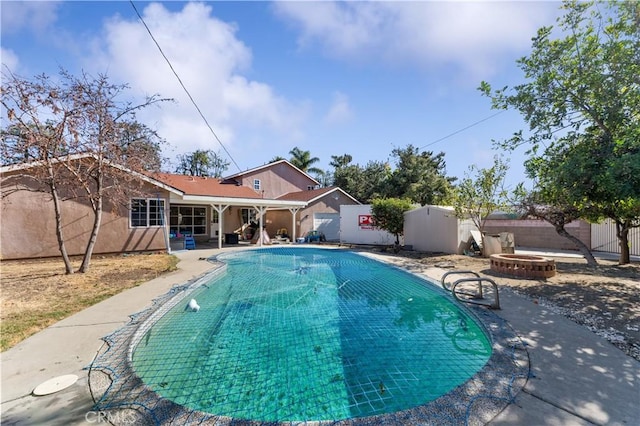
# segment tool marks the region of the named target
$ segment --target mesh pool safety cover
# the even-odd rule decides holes
[[[89,385],[95,401],[95,410],[103,411],[114,424],[238,424],[298,424],[303,423],[348,425],[373,424],[437,424],[442,425],[485,424],[515,399],[529,377],[529,363],[526,348],[507,323],[493,312],[478,306],[464,307],[471,320],[441,321],[444,334],[454,335],[459,326],[468,332],[478,323],[488,332],[490,349],[477,368],[473,367],[470,378],[456,379],[442,395],[436,388],[431,399],[425,382],[442,382],[437,369],[426,372],[411,363],[411,353],[417,345],[403,341],[405,335],[390,335],[385,324],[401,321],[410,334],[432,319],[413,316],[418,312],[423,316],[426,305],[419,311],[412,311],[402,305],[417,304],[419,298],[403,295],[392,303],[384,300],[385,288],[395,295],[403,292],[392,286],[393,279],[385,275],[383,287],[369,291],[379,305],[373,307],[376,316],[374,330],[357,326],[366,322],[358,313],[362,303],[356,281],[375,281],[358,262],[362,256],[346,251],[358,265],[348,273],[341,265],[331,264],[338,282],[329,290],[314,278],[314,264],[307,261],[334,249],[278,248],[243,251],[250,257],[292,254],[299,259],[294,268],[286,266],[287,272],[296,276],[279,284],[293,291],[258,294],[249,301],[246,295],[230,294],[216,309],[204,308],[190,317],[184,312],[185,322],[202,314],[215,316],[215,324],[236,322],[245,335],[236,339],[218,329],[196,338],[186,324],[170,325],[171,316],[183,315],[184,305],[194,296],[203,307],[206,295],[226,274],[227,264],[212,260],[217,266],[214,271],[185,284],[177,286],[156,300],[150,308],[131,316],[130,323],[103,339],[105,343],[89,368]],[[264,335],[261,326],[273,316],[284,315],[288,321],[298,309],[311,319],[289,341],[277,334]],[[357,361],[374,338],[400,351],[402,359],[381,350],[362,364]],[[317,305],[337,303],[336,292],[340,292],[341,313],[334,318],[316,319],[321,313],[311,310],[310,299]],[[316,387],[336,399],[346,392],[346,408],[315,399],[310,389]],[[194,351],[190,352],[182,344],[163,346],[165,330],[174,330],[166,339],[193,339]],[[265,415],[259,416],[235,407],[254,404]],[[209,366],[204,356],[214,351],[219,355],[231,350],[227,357],[213,358]],[[266,384],[274,389],[272,394],[260,392],[261,370]],[[261,347],[261,340],[275,341],[276,353]],[[466,352],[482,352],[482,345],[472,342]],[[411,401],[411,395],[424,390],[428,394],[421,400]],[[285,351],[300,350],[291,354],[298,362],[287,362]],[[232,354],[246,347],[246,361]],[[260,353],[269,359],[271,367],[259,363]],[[309,366],[318,359],[319,374]],[[179,375],[186,365],[193,369],[187,374]],[[230,258],[220,257],[230,265],[237,252]],[[215,392],[211,392],[211,379],[216,382]],[[238,282],[228,286],[239,292]],[[304,338],[310,328],[315,337]],[[322,383],[313,382],[318,375],[324,378]],[[283,370],[286,377],[279,377],[279,370]]]

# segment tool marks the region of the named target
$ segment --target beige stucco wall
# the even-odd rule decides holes
[[[1,209],[0,246],[1,259],[22,259],[60,256],[56,233],[56,226],[53,204],[49,195],[40,192],[20,191],[6,194],[11,187],[2,185],[3,196]],[[96,242],[93,253],[100,254],[141,251],[166,250],[164,228],[129,228],[129,212],[126,206],[112,206],[107,199],[104,207],[101,226]],[[62,203],[62,230],[66,248],[69,255],[83,255],[88,242],[94,218],[92,210],[86,202],[75,200],[67,200]],[[156,197],[158,190],[154,188],[152,197]],[[166,194],[160,193],[160,198],[168,198]]]
[[[314,230],[314,213],[340,213],[340,205],[353,205],[358,203],[338,192],[333,192],[310,204],[303,210],[299,214],[300,227],[299,228],[300,232],[299,235],[303,236],[308,232]],[[337,200],[333,198],[334,193],[339,195]]]
[[[254,179],[260,179],[261,183],[261,190],[264,198],[276,198],[288,193],[307,190],[309,185],[315,185],[314,181],[289,166],[285,163],[280,163],[265,169],[261,169],[249,174],[243,176],[241,185],[253,188]]]
[[[223,225],[224,233],[233,233],[236,231],[240,230],[243,224],[242,213],[243,207],[232,206],[228,208],[224,213],[224,218]],[[251,206],[247,206],[243,208],[251,209]],[[242,235],[239,239],[243,239],[246,235]]]
[[[346,205],[359,204],[339,191],[335,191],[310,204],[306,208],[299,210],[296,216],[296,226],[295,233],[296,237],[302,237],[308,232],[313,230],[313,223],[314,213],[340,213],[340,205]],[[293,236],[292,221],[292,213],[288,210],[272,210],[267,212],[266,219],[266,228],[269,235],[273,237],[279,229],[286,228],[290,236]],[[333,197],[337,194],[337,200]]]
[[[290,237],[293,237],[293,233],[292,220],[293,222],[292,213],[288,210],[273,210],[267,212],[266,225],[267,232],[270,237],[274,237],[279,229],[286,228],[287,231]],[[295,236],[299,237],[300,235],[298,221],[299,223],[300,211],[296,216]]]

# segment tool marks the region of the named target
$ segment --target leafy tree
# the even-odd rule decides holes
[[[331,172],[327,171],[321,171],[314,174],[314,179],[320,182],[321,187],[328,187],[333,185],[333,175]]]
[[[212,177],[219,178],[228,167],[230,163],[226,161],[217,153],[211,150],[196,150],[196,151],[178,156],[179,165],[176,169],[176,173],[193,176]]]
[[[559,235],[572,241],[584,256],[590,266],[596,266],[597,262],[589,247],[576,237],[570,234],[566,229],[566,225],[581,217],[581,212],[571,204],[563,201],[562,190],[555,194],[558,198],[551,204],[540,201],[544,199],[549,200],[548,195],[541,195],[540,188],[536,191],[526,191],[521,184],[514,192],[515,198],[512,206],[519,212],[528,217],[532,217],[544,220],[552,225]]]
[[[437,204],[450,197],[455,178],[445,177],[446,167],[443,152],[434,155],[431,151],[420,152],[418,148],[410,145],[403,149],[399,148],[394,148],[391,155],[397,159],[396,167],[387,181],[387,186],[383,192],[386,197],[407,198],[420,205]]]
[[[335,168],[333,174],[333,185],[338,186],[347,192],[359,201],[364,203],[368,203],[374,198],[381,198],[386,196],[386,182],[390,173],[389,167],[387,163],[376,161],[371,161],[364,167],[354,164],[349,164],[350,162],[343,161],[339,167]],[[334,166],[339,163],[331,162]],[[342,157],[345,161],[347,157]]]
[[[366,183],[364,179],[363,168],[356,164],[345,164],[345,165],[335,168],[333,174],[333,185],[338,186],[361,202],[366,202],[365,196],[363,191],[366,185]]]
[[[134,122],[123,122],[117,123],[121,149],[116,151],[122,158],[112,159],[119,164],[127,163],[131,167],[136,170],[143,170],[151,172],[156,172],[161,170],[163,164],[166,160],[161,157],[161,148],[165,141],[158,135],[156,131],[141,123]],[[136,165],[131,164],[137,160],[141,161]]]
[[[269,162],[270,163],[276,162],[278,161],[285,160],[285,158],[280,156],[276,156],[272,158]]]
[[[524,143],[530,144],[533,161],[529,167],[532,176],[545,183],[545,189],[539,192],[547,205],[559,199],[548,192],[553,184],[564,182],[567,188],[563,200],[577,210],[581,217],[593,220],[609,215],[615,222],[621,249],[620,264],[629,263],[628,230],[640,225],[640,184],[631,176],[638,163],[638,131],[640,120],[640,6],[639,2],[612,2],[605,4],[589,2],[565,1],[562,6],[566,13],[558,19],[560,38],[554,38],[553,27],[542,27],[533,40],[532,54],[517,61],[527,81],[512,88],[492,89],[488,83],[482,82],[480,90],[492,99],[493,108],[518,110],[530,126],[530,134],[526,136],[520,131],[502,145],[507,148],[513,148]],[[564,163],[557,160],[563,158],[572,160]]]
[[[292,164],[304,172],[311,173],[319,174],[324,172],[324,171],[311,165],[315,164],[321,160],[316,157],[311,157],[310,151],[304,151],[297,147],[295,147],[288,153],[292,156],[290,160],[291,164]]]
[[[392,174],[390,166],[387,162],[377,161],[369,161],[362,171],[362,177],[363,183],[360,193],[361,198],[367,203],[376,198],[389,198],[388,186],[389,188],[388,182]]]
[[[46,120],[41,123],[25,122],[23,126],[12,124],[0,130],[2,142],[0,154],[0,164],[5,166],[24,163],[36,160],[40,157],[40,150],[36,148],[35,144],[31,144],[27,143],[27,139],[31,133],[39,131],[51,139],[55,125],[52,120]],[[13,119],[14,110],[7,111],[9,117]],[[28,128],[28,132],[25,128]]]
[[[507,208],[508,204],[507,199],[507,192],[504,188],[504,179],[509,166],[498,156],[495,156],[493,167],[486,169],[480,169],[475,165],[469,166],[469,171],[465,173],[465,177],[458,185],[455,189],[453,201],[453,206],[457,217],[462,218],[470,218],[482,235],[483,243],[483,247],[487,247],[484,243],[484,230],[487,217],[494,211]]]
[[[51,198],[55,215],[57,240],[67,273],[74,273],[65,245],[62,202],[66,199],[77,199],[87,201],[93,212],[93,223],[79,272],[87,272],[100,227],[105,200],[115,207],[127,203],[132,193],[141,182],[132,171],[143,172],[157,161],[158,153],[148,131],[134,120],[136,111],[147,106],[163,100],[153,95],[140,104],[123,103],[116,100],[128,86],[111,84],[105,75],[92,78],[85,74],[75,77],[61,69],[59,82],[53,82],[46,74],[27,80],[8,72],[3,73],[3,84],[0,101],[7,112],[8,125],[3,135],[2,155],[8,158],[32,162],[33,166],[25,169],[26,173],[13,175],[6,180],[3,186],[13,185],[18,189],[36,190],[48,194]],[[26,180],[32,183],[28,188],[20,185]]]
[[[413,205],[412,201],[408,199],[389,198],[385,199],[373,199],[371,202],[372,217],[376,226],[387,231],[396,237],[395,245],[398,247],[400,243],[400,238],[403,234],[404,228],[404,213],[412,209]]]
[[[628,230],[634,227],[640,226],[640,152],[640,144],[637,139],[630,144],[625,143],[617,144],[590,135],[580,136],[574,144],[556,146],[546,149],[544,157],[534,157],[526,162],[528,173],[537,180],[537,192],[538,204],[555,207],[554,211],[571,211],[575,219],[582,218],[596,222],[608,217],[613,219],[616,225],[616,234],[620,243],[622,263],[629,263],[623,259],[629,259]],[[568,235],[556,227],[560,235]]]
[[[331,156],[332,161],[328,164],[336,169],[337,169],[348,166],[352,161],[352,156],[348,154],[343,154],[345,155],[335,156]]]
[[[352,164],[352,156],[348,154],[346,154],[339,156],[331,156],[330,166],[334,168],[332,175],[332,184],[341,188],[354,197],[359,200],[362,201],[357,193],[357,189],[361,185],[362,171],[360,166]]]
[[[376,161],[370,161],[365,167],[355,164],[351,164],[352,158],[349,154],[338,156],[333,156],[330,165],[334,167],[334,185],[341,187],[361,202],[367,203],[376,198],[408,198],[418,204],[436,204],[449,199],[452,191],[452,183],[456,179],[445,176],[444,152],[435,155],[431,152],[420,152],[418,148],[410,145],[403,149],[397,148],[392,151],[392,155],[397,159],[396,168],[392,170],[388,162]]]

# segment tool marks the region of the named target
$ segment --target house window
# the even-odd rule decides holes
[[[156,198],[152,199],[136,198],[131,200],[130,221],[131,227],[146,227],[163,226],[165,200]]]
[[[255,209],[251,209],[243,208],[242,211],[242,216],[243,224],[249,224],[252,222],[257,223],[257,213]]]
[[[254,178],[253,183],[254,190],[261,190],[261,183],[260,179],[255,179]]]
[[[172,234],[193,235],[206,235],[207,229],[207,207],[195,206],[173,205],[170,208],[170,230]]]

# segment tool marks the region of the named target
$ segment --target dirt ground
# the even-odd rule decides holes
[[[138,285],[168,271],[175,270],[178,259],[173,256],[165,254],[146,254],[142,255],[93,256],[88,272],[66,275],[62,259],[54,259],[14,261],[0,261],[0,281],[1,285],[0,300],[0,350],[4,351],[31,335],[70,315],[127,289]],[[76,269],[80,266],[81,259],[73,259],[72,263]]]
[[[614,261],[598,259],[598,265],[594,267],[588,266],[585,260],[580,258],[555,258],[557,272],[556,276],[544,280],[511,278],[497,273],[491,270],[489,260],[485,258],[460,255],[439,255],[405,251],[398,253],[399,264],[410,270],[416,266],[411,263],[416,262],[423,266],[437,266],[448,269],[471,270],[493,278],[502,287],[507,287],[518,293],[567,317],[577,323],[585,326],[597,334],[604,337],[627,354],[640,361],[640,263],[636,262],[626,265],[619,265]]]

